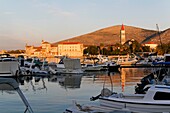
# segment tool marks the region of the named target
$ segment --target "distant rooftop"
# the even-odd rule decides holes
[[[42,42],[42,44],[51,44],[48,42]]]
[[[62,43],[58,43],[61,44],[82,44],[79,42],[60,42]]]
[[[125,30],[125,28],[123,24],[122,23],[121,30]]]
[[[151,42],[144,43],[147,44],[156,44],[156,43],[149,41]]]

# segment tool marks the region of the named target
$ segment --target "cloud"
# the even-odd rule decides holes
[[[74,14],[70,12],[61,10],[62,9],[58,9],[53,7],[49,7],[47,12],[56,16],[60,15],[68,17],[73,16],[74,16]]]
[[[36,7],[42,8],[46,10],[46,12],[55,16],[62,16],[69,17],[74,16],[76,15],[72,12],[66,11],[62,9],[57,6],[52,5],[45,3],[41,3],[36,1]],[[34,2],[35,4],[35,1]]]
[[[10,11],[6,11],[2,13],[5,15],[11,15],[16,14],[14,12]]]

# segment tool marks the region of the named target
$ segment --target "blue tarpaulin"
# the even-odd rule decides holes
[[[160,64],[163,65],[170,65],[170,62],[154,62],[151,64],[156,65]]]

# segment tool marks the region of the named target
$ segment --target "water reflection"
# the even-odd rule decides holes
[[[16,94],[14,93],[10,93],[13,91],[17,92],[19,96],[23,102],[25,106],[25,110],[24,113],[30,112],[28,113],[33,113],[33,111],[30,105],[25,97],[25,96],[22,92],[17,81],[13,78],[8,78],[0,77],[0,89],[2,92],[3,94],[3,90],[4,91],[9,94]],[[1,108],[1,112],[4,112],[3,108],[2,110]],[[7,105],[7,106],[11,104],[12,102],[8,104]],[[3,100],[1,103],[5,103]],[[12,112],[10,110],[10,108],[8,112]],[[3,104],[2,104],[3,106],[5,105]],[[9,97],[8,98],[9,100]],[[19,109],[19,106],[18,107]]]
[[[34,80],[35,86],[31,80],[30,83],[32,87],[33,91],[40,90],[41,90],[45,89],[47,92],[47,88],[45,84],[44,78],[40,77],[34,77]],[[39,86],[36,90],[35,85],[38,85],[41,80],[42,82],[42,86]]]
[[[69,88],[74,88],[72,89],[76,88],[80,88],[82,75],[60,75],[62,76],[58,76],[57,78],[59,85],[60,85],[64,88],[66,89]]]
[[[33,91],[39,90],[43,90],[43,89],[47,90],[47,88],[46,83],[44,79],[48,79],[48,82],[54,82],[54,83],[56,82],[57,83],[65,89],[68,88],[72,88],[72,89],[76,88],[80,88],[82,75],[73,75],[68,74],[64,75],[52,75],[47,77],[33,76],[28,76],[20,77],[16,80],[22,85],[25,85],[25,83],[29,83],[31,86]],[[42,83],[41,82],[42,85],[41,87],[39,84],[41,81]],[[38,86],[37,88],[35,87]]]
[[[151,70],[149,69],[139,68],[141,69],[133,68],[123,68],[118,72],[113,72],[109,73],[104,71],[105,72],[88,72],[83,75],[59,75],[61,76],[53,75],[40,77],[34,76],[28,76],[20,77],[16,80],[19,82],[21,88],[27,96],[30,101],[32,106],[33,106],[36,113],[52,113],[56,112],[61,113],[68,107],[72,104],[72,99],[78,100],[79,103],[85,104],[90,102],[90,97],[94,96],[100,93],[101,90],[103,86],[109,88],[109,89],[113,86],[113,92],[133,93],[135,89],[134,90],[134,85],[135,87],[138,81],[139,83],[141,78],[142,78],[151,72]],[[5,95],[0,97],[0,101],[1,100],[7,101],[3,99]],[[18,106],[13,105],[9,105],[9,107],[16,107]]]
[[[113,72],[109,73],[107,72],[93,73],[90,75],[91,74],[82,77],[86,78],[90,78],[92,79],[87,79],[85,80],[93,81],[93,83],[98,84],[105,84],[105,87],[111,87],[111,82],[113,83],[113,87],[121,88],[121,92],[128,92],[125,90],[129,90],[128,87],[131,86],[136,86],[136,83],[140,81],[142,78],[150,73],[151,73],[152,69],[148,69],[142,68],[139,69],[135,68],[123,68],[119,71],[121,72]]]
[[[122,87],[122,92],[124,92],[124,90],[126,79],[126,73],[124,69],[122,69],[121,76],[121,87],[122,85],[121,89]]]
[[[47,90],[46,82],[48,82],[44,80],[47,79],[49,83],[50,82],[57,83],[61,86],[61,88],[67,89],[65,88],[72,88],[72,89],[76,88],[80,88],[82,79],[82,77],[85,78],[84,81],[90,81],[95,84],[104,84],[106,88],[107,87],[111,87],[113,84],[113,87],[119,87],[121,88],[121,92],[124,92],[128,86],[136,85],[136,82],[139,82],[142,77],[150,73],[152,71],[140,68],[142,69],[124,68],[123,68],[119,71],[121,72],[89,72],[84,74],[84,75],[69,74],[63,75],[65,74],[58,76],[60,75],[52,75],[45,77],[37,76],[39,77],[33,76],[28,76],[20,77],[17,79],[20,84],[23,85],[26,83],[31,85],[33,91],[40,90]],[[41,85],[38,84],[42,81]]]

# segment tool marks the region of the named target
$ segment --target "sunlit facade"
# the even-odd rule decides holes
[[[145,43],[145,46],[149,46],[151,50],[155,50],[158,45],[159,44],[157,44],[153,42],[149,42]]]
[[[64,42],[59,44],[58,45],[58,55],[75,56],[83,56],[83,44],[78,42]]]
[[[28,46],[27,43],[25,47],[26,52],[26,56],[33,57],[33,56],[40,57],[52,57],[60,55],[65,56],[72,56],[70,57],[74,56],[76,57],[76,56],[80,57],[78,56],[83,56],[83,44],[78,42],[66,42],[60,43],[55,46],[51,44],[50,43],[43,40],[42,39],[41,46],[37,47],[32,46]]]

